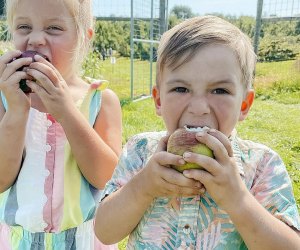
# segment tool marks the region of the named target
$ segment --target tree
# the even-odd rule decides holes
[[[190,7],[182,5],[176,5],[176,7],[175,5],[171,11],[171,15],[175,15],[178,19],[187,19],[192,17],[195,16],[192,11]]]
[[[4,0],[0,0],[0,16],[4,15]]]

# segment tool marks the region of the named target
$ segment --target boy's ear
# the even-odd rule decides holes
[[[239,121],[243,121],[247,116],[250,109],[253,103],[255,94],[253,89],[247,91],[247,94],[241,105],[241,107]]]
[[[152,90],[152,95],[155,105],[156,110],[156,114],[159,116],[161,116],[161,106],[160,95],[159,88],[156,86],[154,86]]]
[[[91,40],[94,34],[94,32],[92,28],[89,28],[87,31],[87,36],[89,40]]]

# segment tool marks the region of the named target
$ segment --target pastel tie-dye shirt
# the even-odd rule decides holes
[[[165,197],[156,198],[148,208],[137,226],[128,239],[128,249],[199,249],[203,250],[210,249],[248,249],[225,211],[220,208],[207,193],[203,196],[173,199]],[[293,228],[300,231],[300,220],[292,189],[291,182],[283,162],[275,152],[263,145],[248,141],[242,140],[234,134],[231,138],[235,158],[241,177],[252,194],[270,213]],[[145,165],[156,150],[157,143],[166,132],[150,132],[137,135],[130,139],[125,146],[118,165],[111,180],[107,184],[102,194],[103,198],[125,185]]]

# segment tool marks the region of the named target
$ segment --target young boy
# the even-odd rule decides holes
[[[214,158],[198,154],[187,152],[182,157],[166,152],[168,136],[163,132],[152,132],[136,135],[127,143],[113,177],[103,192],[103,199],[98,209],[95,227],[95,231],[100,240],[107,244],[118,242],[129,234],[128,249],[283,249],[300,249],[300,221],[289,177],[283,162],[275,152],[263,145],[240,139],[235,132],[236,123],[245,119],[254,99],[254,93],[251,87],[256,58],[249,40],[241,31],[231,24],[217,17],[205,16],[187,20],[167,32],[163,35],[158,51],[157,71],[157,84],[152,91],[157,114],[164,119],[168,135],[182,127],[209,127],[209,131],[199,132],[196,137],[198,141],[207,145],[213,152]],[[186,162],[192,162],[202,166],[204,170],[195,169],[187,170],[181,173],[169,167],[171,165],[182,165]]]

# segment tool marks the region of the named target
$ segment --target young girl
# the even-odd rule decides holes
[[[117,162],[121,149],[121,109],[117,96],[110,90],[102,90],[101,82],[87,83],[78,74],[80,65],[88,49],[89,42],[93,34],[91,6],[90,0],[8,0],[6,4],[7,22],[16,50],[5,53],[0,59],[0,88],[1,92],[0,113],[0,243],[1,250],[20,249],[80,249],[84,250],[117,248],[113,246],[102,246],[93,235],[93,221],[100,190],[110,178]],[[16,59],[26,50],[36,51],[43,56]],[[32,89],[32,93],[26,94],[20,89],[19,81],[26,78],[26,84]],[[24,71],[17,70],[24,66]]]

